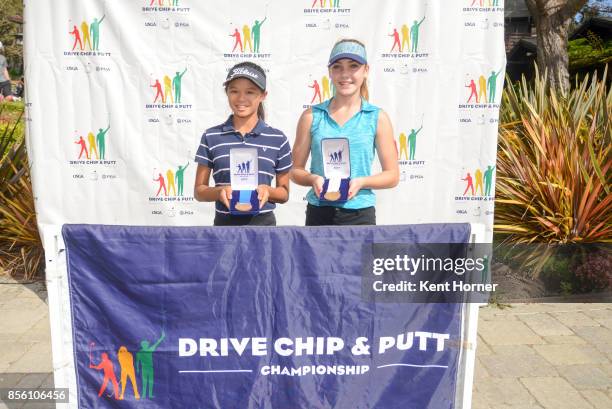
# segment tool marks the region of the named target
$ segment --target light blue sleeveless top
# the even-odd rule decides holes
[[[375,152],[375,139],[380,108],[373,105],[362,99],[361,110],[346,122],[343,126],[339,126],[331,117],[329,111],[331,99],[312,107],[313,122],[311,128],[311,163],[310,172],[324,177],[321,141],[327,138],[347,138],[349,142],[351,170],[351,178],[371,176],[371,168]],[[375,205],[375,193],[370,189],[361,189],[354,198],[344,203],[325,202],[321,203],[314,193],[312,188],[308,193],[306,198],[310,204],[318,206],[332,206],[350,209],[362,209]]]

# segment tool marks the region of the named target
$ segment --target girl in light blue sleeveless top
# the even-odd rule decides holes
[[[306,225],[340,225],[375,224],[375,198],[374,189],[392,188],[397,185],[399,178],[396,150],[391,123],[387,114],[379,108],[368,102],[367,78],[369,70],[364,45],[355,39],[337,41],[332,50],[329,61],[329,75],[336,91],[332,98],[305,111],[298,122],[296,139],[293,150],[293,167],[290,178],[299,185],[313,187],[306,196],[308,203],[307,210]],[[347,202],[323,201],[319,200],[324,181],[322,141],[331,138],[344,138],[348,140],[350,156],[350,182]],[[382,166],[382,172],[371,176],[371,168],[376,152]],[[305,168],[310,153],[311,165],[308,172]]]

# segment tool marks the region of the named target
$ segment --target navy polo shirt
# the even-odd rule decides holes
[[[282,131],[271,127],[260,119],[252,131],[243,136],[233,128],[232,115],[226,122],[217,126],[207,129],[203,135],[195,157],[195,161],[212,169],[212,175],[216,186],[230,185],[230,160],[229,153],[232,148],[255,147],[258,151],[259,184],[271,185],[272,180],[276,174],[288,172],[292,167],[291,149],[287,138]],[[225,214],[229,213],[228,209],[220,202],[216,201],[216,211]],[[275,204],[267,202],[260,212],[270,212],[275,208]]]

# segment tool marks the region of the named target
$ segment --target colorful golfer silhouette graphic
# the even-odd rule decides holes
[[[94,341],[89,344],[89,356],[90,360],[89,364],[89,368],[103,371],[104,378],[102,384],[98,393],[98,397],[101,397],[108,385],[108,382],[111,381],[113,388],[114,395],[115,399],[119,399],[119,389],[112,362],[109,358],[106,352],[101,353],[101,360],[98,365],[94,365],[92,355],[92,349],[95,345]]]
[[[480,169],[476,169],[476,172],[474,172],[474,179],[476,179],[476,184],[474,187],[474,193],[477,194],[478,194],[478,188],[480,188],[480,192],[481,196],[483,194],[482,183],[482,172]]]
[[[311,6],[311,8],[316,8],[316,4],[319,3],[319,7],[322,8],[326,8],[327,4],[327,0],[314,0]],[[339,8],[340,6],[340,0],[329,0],[329,8]]]
[[[472,197],[474,194],[474,190],[473,181],[472,177],[469,172],[468,172],[465,178],[460,179],[463,180],[467,182],[467,185],[465,190],[463,194],[464,197],[469,190],[471,189],[471,193]]]
[[[234,46],[232,50],[232,52],[236,52],[235,51],[238,46],[241,53],[243,52],[243,46],[241,38],[241,35],[237,28],[235,28],[234,33],[229,35],[230,37],[234,37],[235,39]]]
[[[408,139],[409,155],[409,160],[414,160],[415,153],[416,147],[416,140],[417,136],[419,133],[423,128],[423,124],[421,122],[421,125],[419,129],[415,131],[415,129],[411,129],[411,131],[407,139]]]
[[[84,19],[80,25],[80,31],[77,25],[73,25],[73,29],[68,33],[75,37],[72,49],[74,51],[78,44],[80,50],[90,50],[97,51],[99,50],[100,32],[100,25],[106,16],[104,14],[100,20],[96,18],[89,24]]]
[[[400,37],[398,32],[396,28],[393,28],[393,33],[392,33],[387,36],[393,37],[393,44],[391,48],[390,52],[391,54],[396,46],[397,46],[397,52],[401,54],[402,49],[401,46]]]
[[[141,390],[143,399],[147,397],[147,389],[149,399],[153,398],[154,375],[153,354],[165,337],[165,333],[162,329],[161,337],[151,346],[147,340],[141,341],[141,349],[136,354],[136,373],[141,372],[142,381]]]
[[[409,27],[405,24],[403,24],[401,28],[401,41],[400,52],[403,50],[408,49],[410,45],[410,32]]]
[[[476,84],[473,79],[471,79],[469,84],[465,86],[470,89],[470,94],[467,103],[471,103],[472,98],[475,98],[475,102],[479,104],[479,100],[477,88]]]
[[[164,103],[165,103],[165,97],[162,88],[161,84],[157,78],[155,81],[155,82],[151,87],[155,88],[156,92],[155,98],[154,99],[154,103],[156,103],[159,97],[160,99],[161,97],[161,102]]]
[[[172,80],[172,84],[174,92],[174,98],[176,103],[179,104],[181,103],[182,78],[188,69],[186,67],[185,69],[182,73],[176,72],[176,74]]]
[[[90,25],[90,29],[91,35],[93,42],[93,50],[99,50],[100,25],[106,16],[104,14],[101,19],[98,22],[98,18],[94,18],[94,20]]]
[[[330,98],[335,95],[335,89],[333,85],[328,78],[325,74],[322,78],[322,90],[323,88],[322,99],[326,100]]]
[[[90,29],[86,21],[81,22],[81,30],[83,34],[83,47],[87,46],[91,51],[92,47],[90,37]]]
[[[69,34],[71,34],[75,36],[73,47],[72,45],[72,50],[74,51],[78,43],[80,51],[81,50],[83,50],[83,42],[82,44],[80,33],[76,25],[75,26],[74,24],[73,29]]]
[[[177,71],[172,79],[167,75],[163,75],[163,90],[162,87],[162,83],[156,78],[154,83],[150,87],[155,89],[155,95],[153,103],[157,103],[158,99],[161,99],[162,104],[170,103],[171,104],[181,104],[182,84],[182,78],[188,70],[186,69],[181,73]]]
[[[408,159],[407,144],[407,139],[406,134],[402,132],[399,136],[399,143],[400,147],[399,154],[399,159],[401,160],[403,156],[406,161]]]
[[[493,172],[496,166],[492,167],[489,165],[485,171],[484,174],[485,194],[485,196],[491,196],[492,181],[493,177]]]
[[[488,3],[488,7],[498,7],[499,5],[499,0],[488,0],[487,3]],[[472,2],[470,6],[474,6],[477,2],[480,7],[484,7],[485,5],[485,1],[483,0],[472,0]]]
[[[479,85],[478,83],[479,91],[477,100],[477,104],[480,101],[487,101],[487,81],[484,75],[479,76]],[[484,95],[484,100],[483,98]]]
[[[308,86],[309,88],[313,88],[314,92],[312,99],[310,103],[311,104],[313,104],[316,98],[318,97],[318,102],[321,103],[322,101],[322,97],[321,93],[320,86],[317,80],[315,79],[313,82],[313,84]]]
[[[162,100],[164,104],[168,98],[170,99],[170,103],[174,104],[174,101],[172,93],[172,80],[168,75],[164,75],[163,79],[164,83],[164,92],[162,96]]]
[[[174,175],[174,174],[171,169],[168,169],[166,173],[166,179],[168,183],[167,187],[167,191],[168,195],[176,196],[175,180]]]
[[[483,175],[481,170],[480,169],[476,169],[474,176],[475,180],[475,194],[478,194],[479,188],[481,196],[483,193]]]
[[[163,190],[164,193],[163,194],[164,196],[168,196],[165,180],[162,174],[160,172],[158,175],[158,178],[152,180],[159,182],[159,187],[155,196],[159,196],[160,192]]]
[[[105,137],[110,128],[110,123],[107,128],[104,130],[101,128],[99,128],[99,132],[96,136],[96,142],[97,142],[100,159],[103,160],[105,159]]]
[[[478,86],[473,78],[469,80],[471,81],[464,87],[469,88],[470,93],[467,102],[470,103],[474,99],[476,103],[489,104],[495,103],[498,77],[501,74],[502,68],[498,72],[492,71],[488,78],[481,74],[478,78]]]
[[[420,27],[424,20],[425,20],[425,15],[418,23],[415,19],[410,29],[410,40],[412,44],[412,46],[411,51],[414,53],[418,53],[419,34]]]
[[[82,158],[84,153],[86,159],[101,159],[101,160],[105,159],[105,138],[106,134],[110,128],[110,123],[105,131],[101,127],[96,135],[91,131],[87,133],[87,141],[81,136],[74,143],[80,145],[80,150],[79,154],[78,159]]]
[[[175,173],[175,177],[178,190],[178,196],[183,196],[184,175],[184,170],[188,167],[189,163],[189,162],[184,166],[179,166]]]
[[[251,29],[253,41],[253,49],[255,53],[259,53],[260,51],[260,43],[261,31],[261,27],[266,20],[267,20],[267,15],[261,22],[257,20],[255,20],[254,24]]]
[[[82,136],[79,136],[79,140],[78,140],[73,143],[80,145],[81,149],[79,153],[79,155],[78,159],[81,159],[84,152],[86,160],[87,159],[89,159],[89,154],[87,148],[86,143]]]
[[[488,79],[487,80],[489,99],[488,100],[489,103],[494,103],[496,95],[497,78],[501,72],[502,70],[501,68],[498,72],[492,71]]]
[[[251,39],[251,33],[250,28],[246,23],[243,27],[244,48],[245,53],[247,49],[251,52],[253,52],[253,47]],[[241,46],[241,50],[242,52],[242,48]]]
[[[93,155],[95,152],[95,159],[99,159],[98,149],[97,148],[95,135],[91,132],[89,132],[88,135],[89,151],[91,156],[89,157],[93,159]]]
[[[123,401],[127,385],[127,380],[129,379],[131,383],[135,398],[139,401],[140,397],[135,376],[135,370],[134,366],[133,355],[129,352],[125,346],[120,346],[117,355],[121,371],[121,393],[119,399]]]
[[[466,196],[467,192],[470,191],[472,196],[477,195],[479,190],[481,195],[487,196],[491,196],[492,183],[495,166],[490,166],[490,164],[484,172],[480,169],[476,169],[474,173],[474,177],[473,179],[469,172],[468,172],[465,178],[460,179],[466,181],[467,185],[465,190],[462,196]],[[474,183],[474,178],[475,180],[475,186]],[[484,192],[483,189],[483,184],[484,186]]]
[[[152,180],[157,182],[158,189],[155,195],[157,198],[163,192],[163,196],[183,196],[184,180],[184,170],[188,167],[189,163],[184,166],[179,165],[177,170],[167,169],[164,177],[162,173],[158,171],[158,177]]]

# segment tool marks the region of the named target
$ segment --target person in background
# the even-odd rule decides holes
[[[0,41],[0,95],[2,100],[12,100],[13,96],[10,77],[8,70],[8,63],[6,58],[4,54],[4,46]]]

